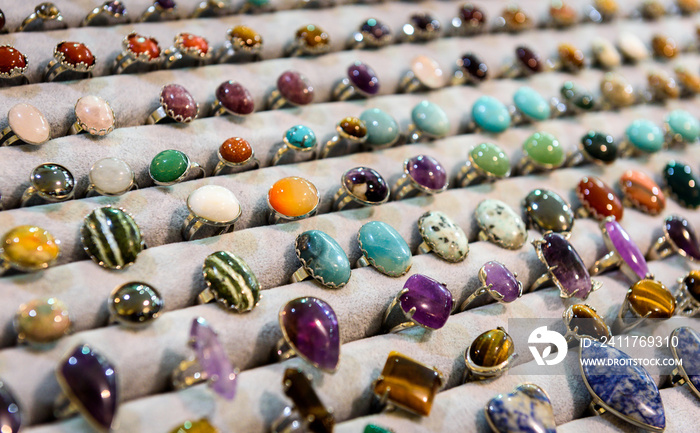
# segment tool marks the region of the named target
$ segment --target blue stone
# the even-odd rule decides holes
[[[700,122],[693,115],[686,111],[678,109],[673,111],[668,114],[665,120],[671,133],[680,137],[684,141],[690,143],[696,141],[700,135]]]
[[[494,431],[501,433],[556,433],[556,425],[551,402],[545,392],[538,385],[526,383],[516,387],[513,393],[498,395],[489,401],[485,409],[487,419]]]
[[[330,235],[318,230],[311,230],[303,233],[296,237],[295,248],[298,257],[304,269],[315,279],[325,286],[332,288],[340,288],[347,284],[350,278],[351,274],[349,259],[339,244]]]
[[[664,429],[666,424],[664,408],[658,388],[651,376],[643,366],[633,364],[633,359],[618,349],[593,340],[585,340],[581,346],[580,362],[584,379],[594,394],[612,410],[609,411],[618,416],[627,417],[643,425],[658,429]]]
[[[365,143],[370,146],[375,146],[379,147],[392,145],[396,142],[399,136],[399,128],[398,124],[394,118],[383,110],[377,108],[373,108],[364,111],[359,117],[366,124],[367,130],[367,137]]]
[[[514,104],[525,116],[534,120],[547,120],[550,116],[550,106],[547,100],[536,91],[530,87],[524,86],[518,89],[514,95]]]
[[[664,142],[664,134],[661,128],[651,121],[644,119],[638,119],[631,123],[626,130],[625,134],[630,143],[643,152],[652,153],[657,152],[662,149]]]
[[[369,263],[379,271],[389,276],[396,277],[403,275],[410,269],[412,262],[412,256],[411,251],[407,243],[395,229],[386,223],[379,221],[372,221],[363,225],[359,231],[358,236],[359,247]]]
[[[674,330],[671,337],[677,337],[677,346],[673,349],[677,359],[682,360],[682,369],[685,373],[696,394],[700,395],[700,335],[693,329],[686,327],[681,327]]]
[[[431,102],[424,100],[417,104],[412,111],[412,121],[419,130],[435,138],[444,137],[449,131],[450,127],[450,123],[446,113],[437,105]]]
[[[475,123],[482,129],[488,132],[497,133],[503,132],[510,126],[511,118],[506,106],[498,100],[489,96],[481,96],[474,104],[472,108],[472,117]]]
[[[285,141],[291,146],[300,149],[309,149],[315,147],[317,142],[315,134],[311,128],[303,125],[296,125],[287,130],[284,137]]]

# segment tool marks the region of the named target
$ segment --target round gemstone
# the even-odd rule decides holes
[[[665,121],[671,133],[677,136],[685,142],[691,143],[697,140],[700,135],[700,123],[697,118],[685,110],[678,109],[670,112],[666,117]]]
[[[501,301],[507,303],[512,302],[519,298],[521,294],[521,287],[515,276],[506,266],[499,262],[495,261],[489,261],[482,266],[479,276],[483,276],[482,284],[490,288],[491,291],[501,295]]]
[[[595,106],[595,97],[585,89],[570,81],[566,81],[560,89],[560,93],[564,100],[571,103],[577,108],[586,111],[592,110]]]
[[[253,151],[251,146],[245,139],[238,137],[233,137],[226,140],[219,148],[219,153],[223,159],[230,163],[239,164],[248,161],[253,155]]]
[[[475,102],[472,108],[472,119],[478,126],[488,132],[497,133],[503,132],[510,126],[511,118],[506,106],[498,100],[490,96],[485,95],[478,98]]]
[[[89,95],[80,98],[75,105],[75,113],[78,121],[89,134],[101,136],[105,135],[113,130],[115,125],[115,119],[113,111],[108,102],[98,96],[93,95]]]
[[[284,139],[288,145],[301,150],[310,149],[315,147],[317,143],[316,135],[311,128],[303,125],[297,125],[290,128],[285,132]]]
[[[664,194],[661,189],[652,178],[642,172],[633,170],[627,170],[621,177],[619,182],[622,191],[626,198],[636,207],[644,211],[653,215],[660,213],[665,207],[666,200]]]
[[[700,270],[694,270],[689,272],[687,276],[683,278],[682,283],[685,287],[689,294],[698,302],[700,302]]]
[[[475,146],[469,153],[469,158],[472,163],[481,170],[495,177],[501,178],[509,176],[510,172],[510,160],[504,151],[495,144],[486,142]]]
[[[399,136],[399,129],[398,124],[394,118],[384,111],[378,108],[372,108],[361,113],[360,118],[365,124],[367,128],[367,137],[365,143],[371,146],[376,146],[380,147],[395,143]]]
[[[34,169],[31,176],[32,186],[41,194],[57,199],[67,198],[73,192],[75,185],[75,181],[73,176],[67,168],[57,164],[47,163],[39,166]]]
[[[426,155],[419,155],[408,159],[405,163],[405,170],[414,182],[429,192],[433,193],[443,191],[448,185],[448,180],[447,173],[442,165],[435,159]]]
[[[370,18],[365,21],[361,26],[360,31],[371,35],[378,42],[382,40],[387,37],[391,37],[391,32],[388,26],[382,22],[374,18]]]
[[[410,268],[412,264],[412,256],[411,249],[401,235],[392,227],[388,224],[380,221],[370,221],[362,226],[358,233],[358,241],[360,249],[369,263],[379,271],[384,274],[393,277],[398,277],[405,274]]]
[[[346,117],[339,122],[338,127],[348,136],[353,137],[357,139],[364,139],[367,135],[367,128],[363,121],[358,118],[354,117]]]
[[[636,102],[636,97],[633,86],[629,83],[625,77],[618,73],[609,72],[605,74],[600,86],[602,96],[614,106],[619,108],[630,106]]]
[[[486,17],[484,13],[478,6],[471,4],[465,4],[460,7],[458,11],[458,15],[463,25],[470,27],[479,27],[486,23]]]
[[[652,71],[648,73],[647,80],[650,92],[654,94],[657,99],[674,99],[680,97],[681,90],[674,79],[667,73],[659,70],[660,71]]]
[[[542,71],[542,62],[540,59],[540,57],[528,48],[523,46],[516,47],[515,54],[517,59],[527,72],[532,73],[536,73]]]
[[[615,144],[613,136],[611,135],[596,131],[590,131],[581,137],[581,148],[588,156],[594,160],[608,164],[614,162],[617,157],[617,145]]]
[[[571,44],[567,43],[563,43],[558,45],[558,53],[560,60],[566,69],[576,72],[582,70],[585,66],[585,57],[582,51],[575,46]]]
[[[296,33],[296,38],[309,47],[314,49],[318,49],[326,47],[330,45],[330,38],[328,34],[319,27],[311,24],[309,24],[298,29]]]
[[[525,30],[531,26],[531,20],[523,10],[519,6],[512,4],[513,5],[506,6],[502,13],[502,19],[505,24],[507,29],[514,32]]]
[[[411,62],[411,70],[415,77],[419,80],[421,84],[430,89],[437,89],[445,86],[447,80],[445,75],[438,62],[431,58],[426,56],[417,56]]]
[[[207,40],[203,37],[199,36],[189,33],[181,33],[176,36],[176,40],[179,45],[186,50],[194,53],[198,55],[206,55],[209,51],[209,45]]]
[[[105,206],[94,210],[86,216],[80,230],[80,237],[85,251],[95,263],[105,268],[120,270],[132,265],[136,260],[139,254],[145,247],[143,236],[133,217],[123,210],[109,206]]]
[[[617,221],[611,220],[604,223],[606,236],[614,250],[634,273],[641,279],[645,278],[649,273],[649,269],[643,254],[628,234]]]
[[[664,169],[664,179],[672,194],[681,205],[694,209],[700,206],[700,181],[694,174],[690,166],[676,161],[670,161]]]
[[[551,134],[542,131],[534,133],[525,140],[522,146],[523,151],[530,159],[533,162],[542,168],[550,169],[559,167],[566,161],[566,155],[562,146],[557,138]]]
[[[181,151],[171,149],[162,151],[155,156],[150,163],[149,170],[150,176],[157,182],[165,183],[174,182],[184,175],[190,164],[189,158]]]
[[[645,60],[649,56],[649,52],[646,46],[642,40],[634,34],[629,32],[623,32],[619,37],[617,43],[618,47],[625,57],[634,62]]]
[[[137,56],[143,56],[150,60],[154,60],[160,57],[161,53],[161,50],[156,40],[153,38],[143,36],[136,33],[132,33],[127,36],[127,47],[131,52]]]
[[[413,109],[411,115],[413,122],[419,130],[430,135],[433,138],[439,138],[444,136],[449,132],[450,126],[449,118],[442,108],[430,101],[424,100],[417,104]]]
[[[197,117],[198,106],[192,95],[183,86],[176,84],[168,84],[161,89],[160,98],[161,104],[166,111],[169,117],[173,118],[175,121],[185,123],[192,121]]]
[[[329,235],[319,230],[310,230],[303,233],[296,237],[295,246],[295,251],[304,268],[313,278],[317,280],[323,285],[330,288],[340,288],[346,285],[351,276],[351,271],[349,259],[339,244]]]
[[[525,224],[519,215],[512,208],[502,201],[494,199],[487,199],[480,202],[474,212],[475,219],[479,227],[490,241],[504,248],[511,249],[519,249],[527,241],[528,235]]]
[[[671,241],[679,250],[683,255],[695,260],[700,260],[700,247],[698,244],[698,239],[695,231],[691,225],[686,219],[679,216],[670,216],[665,219],[664,225],[665,231]]]
[[[10,127],[20,140],[28,144],[38,145],[44,143],[50,139],[50,125],[42,112],[32,105],[24,103],[20,103],[13,106],[8,113],[8,123]]]
[[[576,304],[569,307],[570,315],[570,320],[568,326],[568,328],[572,330],[578,328],[576,332],[579,336],[587,336],[597,340],[610,337],[610,331],[604,320],[598,314],[594,309],[584,304]]]
[[[431,15],[427,13],[418,13],[410,16],[409,21],[413,26],[413,27],[422,32],[432,32],[436,31],[440,29],[440,22],[435,18]]]
[[[215,93],[217,99],[225,109],[234,114],[243,116],[252,113],[255,108],[254,100],[252,95],[244,86],[237,82],[230,80],[220,84]]]
[[[253,271],[243,259],[227,251],[218,251],[211,254],[205,259],[202,272],[208,287],[213,293],[217,301],[233,311],[242,312],[252,311],[260,300],[260,284]]]
[[[667,288],[661,283],[655,280],[644,279],[637,282],[631,286],[627,294],[627,299],[632,309],[641,317],[646,317],[654,319],[663,319],[670,318],[674,314],[676,305],[675,298]]]
[[[644,152],[651,153],[656,152],[662,149],[664,142],[664,135],[662,129],[654,123],[645,119],[639,119],[632,122],[628,127],[625,132],[626,137],[632,145]]]
[[[19,339],[32,344],[46,344],[51,343],[59,339],[65,335],[70,331],[71,323],[67,307],[64,303],[55,298],[48,298],[44,299],[36,299],[21,305],[14,319],[14,325],[18,335]]]
[[[472,53],[465,53],[458,62],[459,67],[464,71],[468,73],[470,77],[479,81],[485,80],[488,76],[488,67],[479,57]]]
[[[384,202],[388,199],[390,192],[389,187],[384,179],[376,170],[365,167],[356,167],[345,172],[342,177],[341,182],[348,192],[356,199],[368,204],[379,204]]]
[[[469,251],[468,239],[463,229],[444,213],[437,211],[428,211],[419,218],[418,223],[419,230],[424,242],[428,245],[433,252],[441,258],[450,262],[457,262],[463,260],[467,255]]]
[[[415,274],[410,276],[404,284],[402,293],[399,299],[399,304],[405,315],[409,313],[413,309],[411,320],[416,323],[427,328],[435,330],[442,328],[448,319],[452,310],[453,300],[450,292],[445,285],[431,278],[421,274]]]
[[[150,322],[158,317],[163,307],[163,299],[157,290],[148,284],[139,282],[130,282],[120,286],[111,294],[109,306],[110,311],[115,319],[122,323],[136,325]]]
[[[187,200],[187,205],[191,212],[198,217],[216,223],[226,224],[236,220],[241,212],[241,207],[239,202],[234,193],[225,187],[217,185],[205,185],[190,193]]]
[[[592,51],[598,63],[605,69],[612,69],[620,66],[622,59],[620,54],[612,43],[607,38],[597,37],[592,42]]]
[[[9,45],[2,45],[0,48],[0,73],[5,74],[10,74],[18,70],[21,70],[27,67],[27,58],[21,52]]]
[[[514,354],[514,344],[512,339],[503,329],[493,329],[480,334],[471,344],[468,350],[471,361],[478,366],[485,367],[496,367],[509,359]]]
[[[112,195],[116,195],[124,193],[132,186],[134,179],[134,173],[130,166],[124,161],[115,157],[109,157],[98,160],[91,168],[89,174],[90,183],[102,194]]]
[[[199,317],[193,320],[190,332],[190,344],[195,353],[196,359],[201,369],[202,374],[209,379],[208,383],[213,390],[219,395],[227,400],[231,400],[235,397],[237,389],[237,379],[238,375],[237,371],[233,366],[221,342],[216,333],[203,318]]]
[[[314,89],[308,79],[299,73],[294,71],[286,71],[280,75],[277,81],[277,88],[281,95],[290,103],[296,105],[305,105],[309,104],[313,101],[314,93]]]
[[[552,191],[544,189],[535,189],[526,196],[524,203],[527,213],[529,219],[540,231],[567,232],[571,231],[575,220],[573,212],[570,205],[563,197]]]
[[[676,42],[671,38],[661,35],[655,35],[652,39],[651,43],[653,51],[655,56],[670,59],[675,57],[679,54],[680,50]]]
[[[246,26],[241,25],[237,25],[229,30],[229,37],[239,45],[249,48],[255,48],[261,46],[263,42],[261,35],[251,28]]]
[[[282,215],[289,217],[299,217],[310,213],[316,208],[319,202],[319,196],[316,188],[312,183],[305,179],[298,177],[286,177],[275,182],[268,192],[268,202],[274,210]]]
[[[378,93],[380,87],[378,78],[373,69],[364,63],[356,60],[348,69],[347,73],[349,79],[356,89],[368,95],[374,95]]]
[[[540,247],[542,253],[550,272],[558,281],[562,295],[567,297],[574,296],[581,299],[586,299],[592,288],[592,284],[589,273],[584,263],[578,253],[565,237],[558,233],[548,233],[544,235],[544,241]]]
[[[46,268],[55,262],[58,257],[60,252],[59,243],[52,234],[45,230],[35,226],[23,225],[14,228],[7,232],[2,238],[0,245],[0,252],[3,259],[7,260],[12,267],[22,271],[35,271]]]
[[[614,216],[617,221],[621,220],[623,216],[623,207],[620,200],[612,189],[601,180],[595,177],[589,176],[581,179],[576,188],[576,194],[583,205],[594,218],[598,220],[602,220],[609,216]]]
[[[56,47],[56,52],[61,53],[65,62],[73,66],[77,66],[81,64],[87,67],[94,65],[95,61],[95,58],[88,47],[81,43],[77,42],[61,42]]]
[[[514,105],[527,117],[534,120],[545,120],[549,118],[550,114],[550,107],[549,102],[536,91],[528,86],[522,86],[514,93]]]

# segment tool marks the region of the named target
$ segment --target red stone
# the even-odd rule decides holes
[[[155,38],[145,37],[136,33],[131,33],[127,38],[127,46],[130,51],[137,55],[144,54],[148,56],[152,60],[156,59],[161,55],[161,50]]]
[[[576,193],[580,201],[593,217],[598,220],[602,220],[609,216],[614,216],[618,222],[621,220],[623,215],[623,207],[620,200],[611,188],[598,178],[592,177],[583,177],[577,186]]]
[[[177,39],[181,46],[189,50],[197,51],[203,55],[208,53],[209,49],[209,45],[207,40],[200,36],[195,35],[188,33],[180,33],[177,38]]]
[[[314,88],[306,78],[298,72],[292,71],[286,71],[279,76],[277,83],[278,90],[285,99],[292,104],[297,105],[305,105],[310,104],[313,100],[314,92]]]
[[[6,74],[11,73],[16,69],[21,69],[26,67],[27,63],[26,58],[21,52],[9,45],[0,46],[0,73]]]
[[[251,157],[253,153],[251,145],[244,139],[239,137],[233,137],[226,140],[219,148],[219,152],[223,159],[229,162],[238,164],[247,161]]]
[[[62,53],[65,62],[74,66],[76,66],[81,63],[90,66],[94,65],[95,59],[89,48],[83,44],[78,42],[62,42],[57,45],[56,50],[57,53]]]

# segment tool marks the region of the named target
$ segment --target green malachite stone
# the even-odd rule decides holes
[[[691,143],[697,140],[700,135],[700,123],[697,118],[687,111],[678,109],[669,113],[666,118],[666,122],[671,133],[676,135],[683,141]]]
[[[219,251],[209,255],[204,261],[203,270],[204,279],[218,302],[228,308],[238,312],[244,312],[251,311],[257,304],[260,298],[260,285],[254,273],[244,260],[227,251]]]
[[[566,232],[571,231],[574,223],[574,214],[568,202],[558,194],[552,191],[544,189],[535,189],[528,194],[523,202],[530,222],[536,226],[542,232],[550,231],[559,232]]]
[[[379,221],[372,221],[363,225],[359,231],[358,236],[358,240],[360,248],[369,263],[379,271],[389,276],[396,277],[403,275],[410,269],[412,262],[412,256],[411,251],[407,243],[395,229],[386,223]]]
[[[171,149],[160,152],[152,159],[149,170],[151,177],[156,181],[164,183],[176,181],[179,178],[185,173],[189,166],[189,158],[181,151]]]
[[[584,152],[592,159],[608,164],[614,162],[617,157],[617,146],[614,141],[614,138],[610,135],[594,131],[590,131],[581,138],[581,146]]]
[[[478,167],[484,171],[500,178],[507,177],[510,173],[510,161],[508,157],[502,149],[496,145],[491,143],[481,143],[472,149],[469,155],[472,162]]]
[[[700,181],[694,174],[690,166],[674,161],[670,161],[666,166],[664,170],[664,179],[675,199],[682,205],[693,209],[700,206]]]
[[[562,86],[560,90],[560,94],[565,100],[581,110],[586,111],[593,109],[595,106],[595,100],[592,94],[583,88],[570,81],[566,81]]]
[[[81,228],[81,238],[84,249],[92,259],[99,265],[109,269],[122,269],[134,263],[138,254],[146,247],[140,230],[133,218],[121,209],[109,207],[97,208],[86,217]]]
[[[563,148],[557,138],[546,132],[537,132],[528,137],[523,144],[523,152],[528,155],[533,162],[541,168],[556,168],[562,165],[566,158]]]
[[[301,262],[304,269],[315,279],[325,286],[332,288],[340,288],[347,284],[351,275],[351,270],[349,260],[340,245],[331,237],[322,231],[316,230],[311,230],[301,234],[296,238],[295,249],[298,257]]]
[[[393,433],[393,431],[383,427],[373,424],[368,424],[365,428],[363,432],[364,433]]]

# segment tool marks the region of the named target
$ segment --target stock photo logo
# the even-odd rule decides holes
[[[533,330],[528,339],[528,346],[533,356],[535,361],[539,366],[550,365],[556,365],[563,361],[567,354],[568,349],[568,345],[564,336],[558,332],[548,330],[547,326],[542,326]],[[553,345],[557,349],[555,353],[552,352]],[[541,353],[539,348],[543,348]]]

